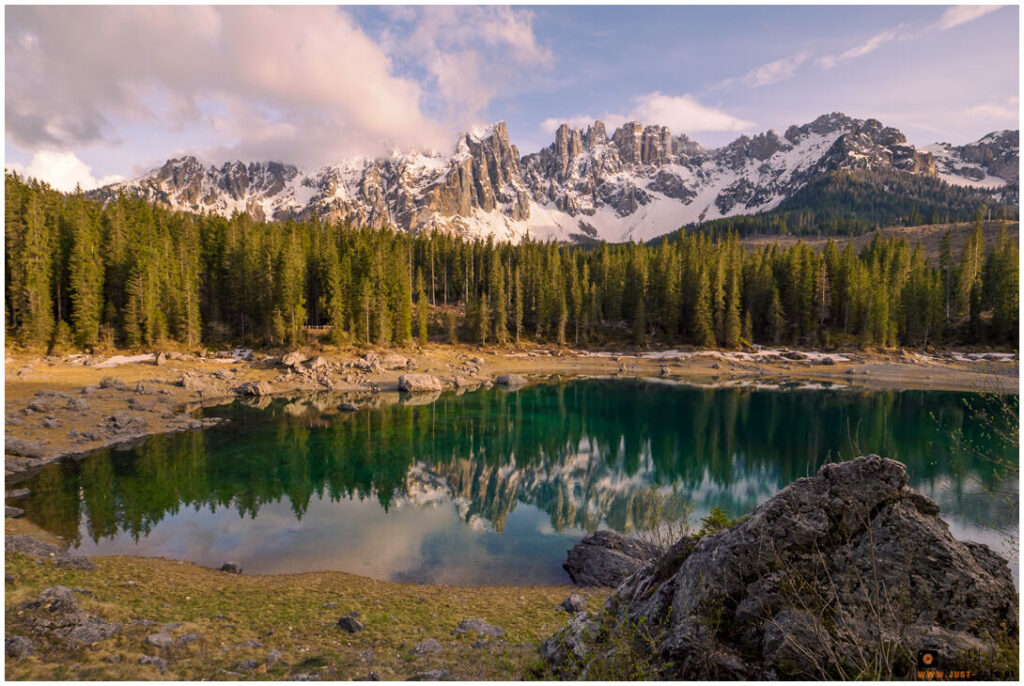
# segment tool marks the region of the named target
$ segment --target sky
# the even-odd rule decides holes
[[[503,119],[522,155],[549,145],[561,121],[584,128],[599,117],[612,129],[630,119],[664,126],[713,148],[739,137],[807,122],[834,110],[898,127],[914,145],[972,142],[990,131],[1019,127],[1019,9],[1015,6],[457,6],[453,7],[275,6],[6,6],[5,10],[5,167],[47,181],[58,189],[89,188],[141,175],[172,157],[191,153],[214,165],[230,160],[278,160],[309,169],[350,157],[417,148],[450,151],[460,132]]]

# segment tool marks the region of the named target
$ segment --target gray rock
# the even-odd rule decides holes
[[[34,651],[34,642],[25,637],[16,635],[9,635],[5,637],[5,653],[8,658],[19,658],[31,655]]]
[[[354,403],[350,402],[343,402],[339,404],[338,409],[344,412],[355,412],[360,409],[358,405]]]
[[[144,640],[145,643],[159,648],[169,648],[173,646],[175,642],[174,638],[170,633],[163,631],[161,632],[152,634],[147,636]]]
[[[239,395],[245,396],[260,397],[266,396],[271,394],[273,389],[270,384],[264,381],[258,382],[247,382],[236,388],[235,392]]]
[[[77,602],[71,589],[63,586],[55,586],[44,589],[37,601],[29,603],[29,607],[48,610],[53,613],[64,614],[78,613],[79,609]]]
[[[407,392],[428,392],[441,391],[445,388],[443,384],[437,377],[427,374],[422,374],[414,373],[400,376],[398,382],[399,390]]]
[[[730,528],[697,539],[683,539],[666,554],[624,581],[605,604],[606,624],[579,615],[541,647],[545,659],[560,678],[586,678],[589,662],[598,655],[604,665],[615,664],[617,647],[603,638],[644,625],[650,650],[628,658],[649,664],[647,678],[683,680],[845,679],[865,673],[888,674],[897,679],[913,677],[914,659],[871,662],[879,645],[885,644],[889,655],[915,655],[924,648],[937,651],[941,659],[985,678],[999,677],[988,658],[1001,636],[1015,640],[1018,628],[1018,598],[1007,562],[983,545],[955,540],[930,499],[909,489],[904,465],[873,455],[842,463],[824,465],[814,477],[798,479]]]
[[[301,365],[307,358],[305,354],[297,351],[293,351],[283,356],[281,362],[284,367],[295,368]]]
[[[337,626],[349,633],[353,634],[363,630],[366,627],[357,619],[358,613],[354,611],[348,615],[339,618],[337,622]]]
[[[121,380],[114,377],[104,377],[98,386],[102,389],[128,390],[126,384]]]
[[[283,657],[281,652],[277,650],[271,650],[267,655],[265,659],[265,663],[269,666],[271,666],[282,662]]]
[[[568,552],[567,561],[562,565],[575,585],[584,586],[616,587],[631,574],[642,568],[653,559],[656,553],[655,549],[637,540],[609,530],[600,530],[586,537]]]
[[[418,656],[436,654],[442,652],[443,648],[439,641],[433,638],[429,638],[416,644],[416,645],[411,651],[412,654]]]
[[[79,623],[66,634],[65,641],[70,644],[88,646],[114,637],[121,631],[121,624],[108,622],[98,617],[89,617]]]
[[[78,412],[83,412],[89,410],[89,403],[84,398],[78,397],[71,397],[66,404],[66,409]]]
[[[48,449],[44,444],[37,441],[21,439],[7,435],[5,438],[5,443],[4,448],[5,454],[37,459],[46,457],[48,453]]]
[[[166,365],[168,358],[167,354],[163,352],[159,352],[161,353],[156,354],[154,362],[155,366],[162,366]]]
[[[251,671],[259,667],[261,664],[258,660],[248,659],[239,663],[237,667],[240,671]]]
[[[196,632],[189,632],[184,634],[176,639],[176,644],[181,645],[186,645],[190,643],[203,640],[203,636]]]
[[[443,669],[436,669],[418,673],[411,676],[406,679],[408,681],[444,681],[448,680],[448,671]]]
[[[573,593],[563,600],[559,607],[567,612],[573,613],[573,614],[585,611],[586,607],[586,601],[580,595]]]
[[[236,561],[226,561],[219,569],[219,571],[235,574],[242,574],[242,567],[240,563]]]
[[[151,665],[157,668],[161,672],[165,671],[167,667],[167,663],[165,659],[157,656],[144,655],[139,658],[138,663],[140,665]]]
[[[5,518],[19,518],[25,514],[24,510],[20,508],[9,506],[5,506]]]
[[[515,374],[502,374],[496,377],[495,382],[498,386],[513,387],[519,387],[528,384],[528,380],[521,375]]]
[[[503,628],[492,625],[480,619],[463,619],[451,633],[457,635],[473,632],[480,636],[499,637],[504,636],[506,632]]]

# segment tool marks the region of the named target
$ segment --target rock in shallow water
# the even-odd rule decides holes
[[[631,574],[645,566],[655,557],[656,551],[651,547],[636,539],[625,536],[609,530],[600,530],[586,537],[569,551],[567,560],[562,566],[568,573],[574,584],[581,586],[616,587]]]
[[[648,678],[691,680],[706,679],[850,678],[866,672],[897,678],[911,677],[917,650],[935,650],[941,666],[980,670],[993,669],[991,659],[969,657],[994,653],[998,640],[1016,639],[1019,603],[1007,562],[983,545],[955,540],[931,500],[909,489],[904,465],[875,455],[823,466],[815,477],[798,479],[725,531],[681,542],[667,554],[627,579],[605,605],[617,626],[602,632],[599,622],[580,615],[542,646],[546,661],[558,677],[586,679],[594,673],[608,679],[607,666],[640,660],[649,667]],[[599,636],[630,631],[642,625],[652,634],[639,655],[620,655],[623,646],[605,644]],[[886,656],[876,653],[879,645],[888,647]],[[980,676],[1007,676],[979,671]]]
[[[502,374],[496,377],[495,382],[497,385],[511,388],[523,386],[528,384],[528,380],[524,376],[516,374]]]
[[[425,392],[440,391],[444,390],[444,385],[437,377],[427,374],[405,374],[399,377],[398,384],[400,390],[407,392]]]

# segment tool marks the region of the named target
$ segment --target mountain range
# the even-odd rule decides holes
[[[946,192],[981,203],[1017,203],[1019,195],[1019,131],[998,131],[961,147],[943,143],[917,148],[898,130],[873,119],[862,120],[832,112],[806,124],[739,138],[718,149],[706,149],[685,135],[675,135],[666,127],[630,121],[609,134],[600,120],[583,130],[563,124],[556,131],[552,145],[524,157],[510,140],[505,122],[461,134],[451,151],[394,152],[383,158],[356,157],[309,171],[281,162],[230,162],[219,166],[205,165],[192,155],[172,160],[136,179],[91,191],[91,196],[108,201],[123,192],[173,209],[226,215],[242,211],[257,220],[320,219],[414,232],[437,230],[501,240],[620,241],[648,240],[687,225],[723,218],[763,213],[806,204],[809,192],[840,173],[870,181],[881,194],[906,194],[905,183],[926,179],[932,199]]]

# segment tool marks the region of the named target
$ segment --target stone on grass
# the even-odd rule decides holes
[[[7,657],[12,658],[21,658],[32,654],[34,650],[34,643],[26,637],[15,635],[9,635],[5,637],[5,652]]]
[[[436,654],[441,652],[443,648],[439,641],[433,638],[429,638],[416,644],[411,653],[418,656]]]
[[[337,626],[349,633],[353,634],[363,630],[366,627],[357,619],[358,611],[354,611],[349,614],[338,619]]]
[[[506,632],[503,628],[492,625],[481,619],[463,619],[451,633],[457,635],[473,632],[481,636],[499,637],[504,636]]]
[[[157,656],[144,655],[139,658],[138,663],[140,665],[151,665],[157,668],[161,672],[165,671],[167,667],[167,663],[165,659]]]
[[[583,612],[586,608],[586,602],[580,595],[573,593],[563,600],[559,607],[567,612],[575,614],[576,613]]]
[[[219,571],[235,574],[241,574],[242,570],[242,567],[240,563],[236,561],[226,561],[219,569]]]
[[[175,641],[172,635],[167,632],[161,632],[149,635],[144,640],[145,643],[159,648],[169,648],[174,645]]]

